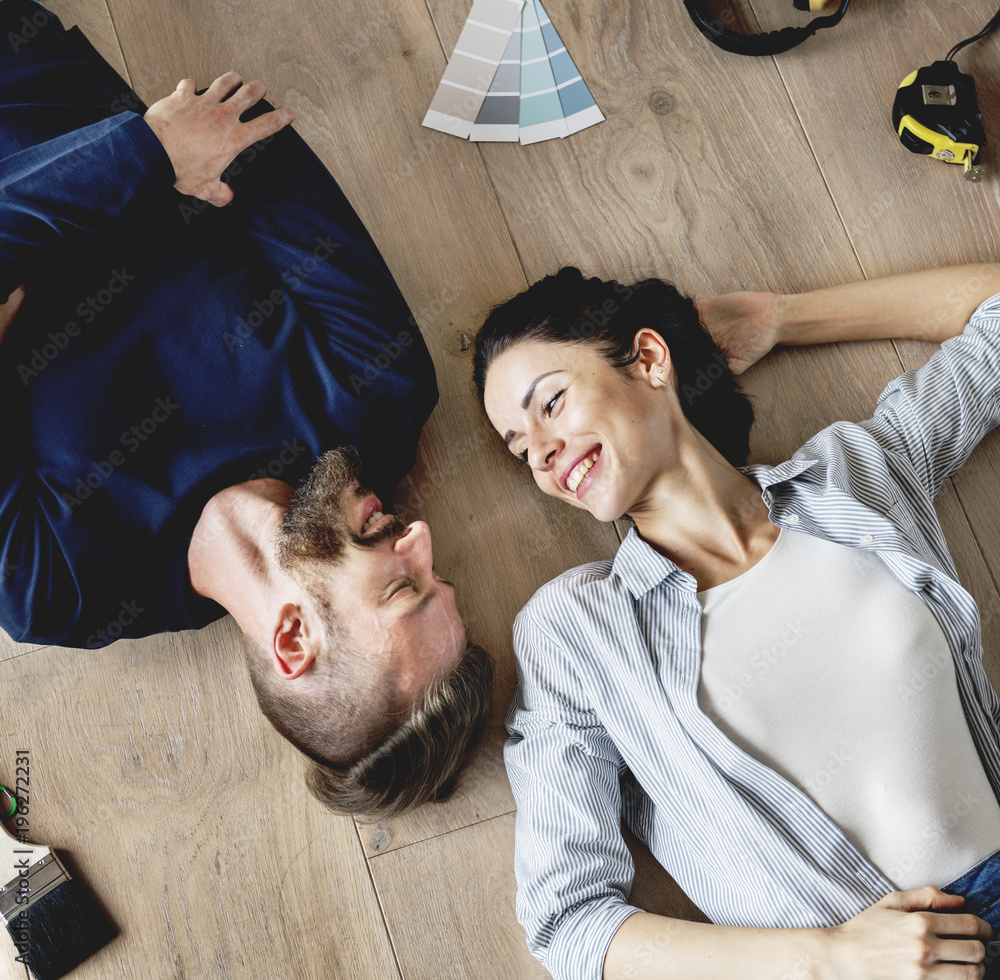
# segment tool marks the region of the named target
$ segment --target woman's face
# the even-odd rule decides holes
[[[530,466],[536,483],[545,493],[590,512],[598,519],[607,522],[625,514],[644,499],[670,453],[670,425],[666,424],[670,400],[663,389],[668,370],[658,373],[655,356],[643,353],[639,363],[624,369],[613,367],[587,345],[530,340],[520,342],[493,360],[485,381],[484,400],[488,417],[510,451]]]

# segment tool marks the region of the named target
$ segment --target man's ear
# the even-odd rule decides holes
[[[632,367],[639,379],[648,383],[653,387],[662,387],[670,383],[672,364],[669,348],[659,333],[650,328],[642,328],[636,333],[633,344],[633,352],[638,356]]]
[[[292,680],[300,676],[311,667],[316,658],[320,641],[320,637],[314,627],[314,623],[299,605],[292,603],[285,603],[280,610],[275,624],[272,641],[272,663],[279,675],[288,680]]]

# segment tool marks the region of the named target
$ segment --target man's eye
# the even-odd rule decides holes
[[[412,588],[413,582],[408,579],[404,579],[395,584],[390,591],[389,598],[392,598],[407,588]]]
[[[518,460],[523,464],[528,464],[528,453],[526,449],[517,455]]]
[[[551,415],[556,405],[561,397],[565,392],[564,388],[555,394],[549,401],[545,403],[544,408],[546,414]]]

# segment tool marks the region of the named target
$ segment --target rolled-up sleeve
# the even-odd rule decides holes
[[[621,834],[621,757],[605,730],[580,702],[582,693],[566,654],[526,608],[518,617],[513,634],[518,661],[519,686],[506,723],[510,737],[505,748],[505,762],[517,805],[516,836],[517,916],[526,933],[529,949],[558,980],[601,980],[605,953],[617,929],[637,909],[626,903],[635,868]]]
[[[880,397],[873,417],[861,424],[886,450],[908,458],[929,496],[934,498],[946,479],[959,469],[985,435],[1000,422],[1000,298],[1000,293],[979,305],[961,334],[945,342],[923,367],[906,372],[889,384]]]

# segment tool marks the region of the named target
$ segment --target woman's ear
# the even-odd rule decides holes
[[[671,383],[672,363],[669,348],[659,333],[649,328],[643,328],[636,333],[633,345],[633,351],[637,357],[633,367],[638,373],[638,377],[655,388],[663,387]]]

